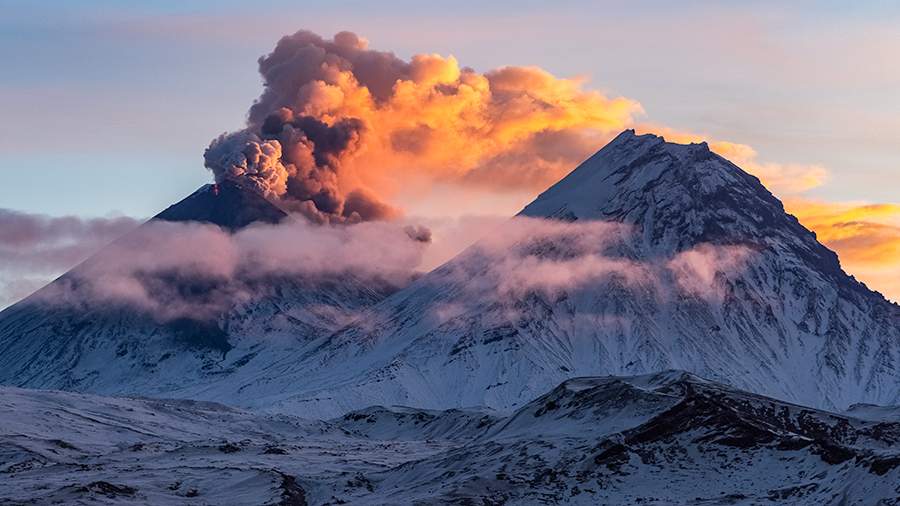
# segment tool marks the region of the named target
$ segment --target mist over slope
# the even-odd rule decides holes
[[[318,347],[285,362],[304,364],[290,387],[278,391],[276,409],[302,409],[331,415],[375,401],[438,408],[473,405],[510,409],[570,376],[603,374],[637,374],[680,368],[748,390],[813,406],[842,409],[856,402],[895,404],[900,394],[900,309],[843,272],[835,254],[817,242],[757,179],[700,144],[672,144],[659,137],[626,131],[526,207],[517,219],[368,311],[367,316],[321,341]],[[248,383],[241,386],[263,396],[267,392]],[[279,368],[280,377],[292,377],[290,368]]]
[[[303,343],[328,334],[355,318],[360,309],[370,306],[409,282],[423,246],[400,226],[374,223],[341,228],[317,226],[292,217],[252,189],[233,182],[204,186],[144,224],[131,231],[33,295],[0,312],[0,382],[17,386],[74,390],[110,394],[160,394],[184,387],[226,380],[234,374],[263,367]]]

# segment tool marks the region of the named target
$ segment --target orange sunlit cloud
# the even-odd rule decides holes
[[[821,202],[802,199],[792,198],[785,201],[788,211],[795,215],[804,225],[816,232],[819,241],[837,252],[845,269],[872,288],[880,291],[893,301],[900,301],[900,204],[862,204]]]
[[[463,66],[452,55],[418,54],[406,61],[391,53],[369,49],[367,40],[345,31],[328,40],[306,30],[281,38],[273,52],[259,60],[265,89],[249,110],[247,128],[215,138],[203,158],[218,179],[241,178],[287,207],[323,221],[370,220],[397,215],[391,205],[407,208],[397,197],[419,184],[424,190],[435,184],[458,184],[470,187],[536,189],[551,185],[602,143],[631,124],[642,109],[637,101],[623,97],[610,97],[585,87],[583,79],[559,78],[537,67],[505,66],[482,73]]]
[[[335,102],[328,112],[336,117],[344,115],[360,118],[373,127],[360,150],[350,162],[347,176],[377,190],[390,193],[395,182],[426,175],[428,180],[507,189],[511,187],[533,189],[546,187],[560,178],[609,136],[627,127],[641,108],[637,102],[626,98],[609,98],[597,92],[584,90],[580,80],[558,78],[537,67],[506,67],[480,74],[468,69],[460,69],[454,57],[429,56],[412,58],[414,79],[397,81],[389,101],[378,104],[371,100],[356,101],[350,110]],[[340,81],[343,96],[356,95],[358,84],[349,79]]]

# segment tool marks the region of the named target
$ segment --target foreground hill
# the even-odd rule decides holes
[[[577,378],[569,380],[505,417],[484,409],[436,411],[401,407],[371,407],[325,422],[287,416],[254,414],[212,403],[101,397],[69,393],[0,388],[0,497],[3,503],[295,505],[348,504],[689,504],[896,504],[900,499],[900,420],[868,421],[799,406],[744,392],[677,371],[642,376]]]

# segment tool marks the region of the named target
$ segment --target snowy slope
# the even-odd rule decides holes
[[[144,311],[132,304],[116,304],[115,300],[96,302],[81,295],[81,280],[108,261],[127,262],[111,249],[118,243],[143,240],[146,225],[118,241],[35,294],[0,312],[0,384],[37,388],[49,388],[108,394],[178,395],[174,392],[187,386],[199,389],[241,375],[254,376],[288,352],[330,333],[349,322],[361,308],[374,304],[397,289],[384,281],[358,279],[352,275],[309,277],[286,275],[246,280],[239,278],[225,281],[178,273],[150,280],[157,286],[202,307],[207,300],[222,299],[229,303],[209,314],[192,313],[174,318],[159,319],[156,311]],[[288,216],[261,196],[232,182],[205,186],[150,221],[212,223],[232,232],[252,223],[277,223]],[[252,286],[252,297],[237,293],[235,285],[246,292]],[[77,300],[78,304],[58,303],[62,297]]]
[[[861,403],[852,405],[844,412],[845,415],[866,420],[892,422],[900,421],[900,406],[884,406]]]
[[[577,378],[567,381],[506,417],[478,409],[435,411],[401,407],[363,409],[329,421],[306,420],[286,415],[254,414],[214,403],[103,397],[0,387],[0,502],[88,504],[271,504],[294,505],[349,504],[787,504],[890,504],[900,496],[900,422],[872,422],[806,408],[739,391],[676,370],[646,376]]]
[[[286,359],[278,371],[291,388],[268,390],[244,383],[258,404],[325,415],[336,414],[374,402],[435,408],[482,405],[508,411],[569,377],[604,374],[636,374],[678,368],[759,393],[823,408],[842,409],[854,403],[896,404],[900,398],[900,309],[843,272],[835,254],[823,246],[753,177],[700,144],[674,145],[659,137],[625,132],[526,207],[518,221],[493,235],[511,240],[488,238],[371,309],[363,320],[322,341],[318,348]],[[546,285],[527,285],[537,278]],[[291,373],[297,363],[302,374]]]
[[[421,458],[449,447],[447,443],[384,443],[350,435],[335,424],[282,416],[260,416],[217,404],[188,401],[112,398],[61,392],[39,391],[2,387],[0,397],[0,503],[65,504],[261,504],[306,505],[306,495],[321,486],[330,490],[332,481],[347,482],[359,474],[378,471],[415,458]]]

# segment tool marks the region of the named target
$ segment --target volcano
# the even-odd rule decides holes
[[[156,215],[155,219],[173,222],[192,222],[211,223],[232,231],[257,223],[277,224],[287,218],[286,213],[255,191],[246,188],[237,182],[226,180],[220,183],[205,185],[189,196]]]
[[[254,375],[297,345],[327,335],[346,323],[358,309],[374,304],[398,288],[379,280],[361,280],[351,275],[310,278],[274,275],[262,279],[225,279],[174,272],[144,276],[141,281],[160,300],[172,295],[194,302],[205,310],[165,317],[114,299],[97,302],[85,293],[93,275],[110,261],[129,263],[113,248],[122,243],[146,244],[152,253],[154,246],[147,238],[155,223],[214,225],[231,234],[251,225],[273,225],[290,219],[286,213],[254,190],[229,180],[218,184],[205,185],[29,297],[0,312],[0,384],[112,394],[171,395],[185,387],[200,388],[210,382],[220,382],[243,374]],[[213,248],[198,254],[218,255]]]

